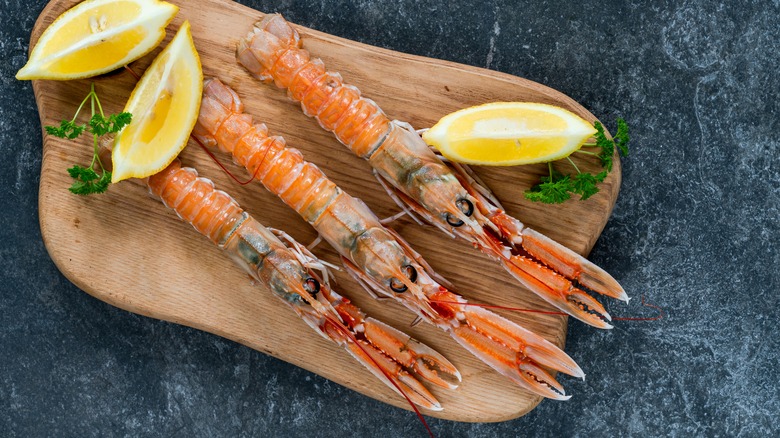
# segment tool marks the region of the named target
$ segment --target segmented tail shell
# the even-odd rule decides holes
[[[360,157],[367,158],[377,149],[390,130],[390,121],[376,103],[369,99],[361,97],[360,91],[355,86],[345,85],[339,73],[326,72],[322,60],[311,59],[308,51],[299,47],[301,42],[298,33],[280,15],[269,15],[244,39],[239,43],[237,56],[240,63],[256,77],[265,81],[272,79],[279,88],[286,88],[290,97],[301,104],[305,114],[316,118],[323,129],[334,133],[338,140]]]
[[[215,189],[213,183],[209,180],[198,176],[197,171],[190,168],[181,168],[180,161],[176,160],[161,172],[150,177],[148,183],[151,192],[162,199],[164,204],[175,211],[181,219],[193,225],[193,227],[220,247],[224,245],[233,232],[240,226],[247,216],[234,199],[224,192]]]
[[[243,106],[235,92],[217,80],[211,80],[205,84],[200,116],[196,128],[193,133],[200,141],[209,146],[218,146],[224,152],[232,154],[237,163],[243,166],[266,186],[268,190],[277,195],[289,206],[310,222],[315,221],[341,191],[337,187],[316,165],[305,161],[299,150],[287,147],[284,138],[277,136],[268,136],[268,130],[265,125],[253,125],[252,117],[241,113]]]

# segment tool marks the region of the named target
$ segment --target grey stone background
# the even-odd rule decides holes
[[[780,428],[778,329],[780,164],[778,106],[780,55],[780,1],[528,2],[417,1],[244,1],[259,10],[283,12],[289,20],[329,33],[386,48],[498,70],[537,81],[567,93],[606,122],[622,115],[632,126],[633,152],[624,162],[624,182],[614,213],[590,258],[614,274],[634,297],[643,294],[667,311],[666,319],[652,323],[620,323],[615,330],[603,333],[573,321],[566,349],[590,375],[585,383],[569,383],[576,397],[565,403],[546,401],[525,417],[497,424],[468,424],[428,419],[437,436],[766,436]],[[295,367],[211,335],[117,310],[79,291],[56,270],[41,241],[37,217],[37,192],[41,155],[40,127],[30,84],[15,81],[13,75],[25,63],[30,31],[45,0],[2,0],[0,10],[0,140],[3,162],[0,168],[0,382],[0,436],[424,436],[424,431],[413,414],[381,404]]]

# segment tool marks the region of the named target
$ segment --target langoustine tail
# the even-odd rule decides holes
[[[340,74],[326,71],[323,61],[311,57],[308,51],[300,47],[300,37],[296,31],[281,15],[267,15],[237,46],[237,60],[255,77],[266,82],[273,80],[278,87],[286,89],[290,98],[300,103],[305,114],[316,119],[322,128],[333,133],[340,142],[350,148],[356,155],[366,158],[377,148],[390,129],[391,122],[375,102],[362,96],[356,87],[344,84]]]

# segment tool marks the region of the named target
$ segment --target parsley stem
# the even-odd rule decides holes
[[[98,108],[100,112],[101,116],[105,117],[103,109],[98,97],[94,89],[94,83],[92,83],[92,94],[94,95],[94,99],[97,104]]]
[[[93,155],[91,163],[89,167],[92,169],[95,163],[98,151],[98,143],[97,136],[93,134]]]
[[[597,156],[598,154],[588,151],[579,150],[575,151],[575,152],[584,154],[593,156]]]
[[[88,97],[91,97],[91,106],[92,116],[96,115],[95,114],[95,104],[97,104],[98,109],[102,117],[106,117],[104,115],[103,109],[96,92],[94,82],[91,82],[91,89]],[[96,160],[102,171],[105,171],[99,156],[99,148],[98,135],[93,133],[93,157],[89,168],[93,168]]]
[[[99,155],[99,145],[98,136],[94,134],[94,146],[93,165],[96,160],[101,169],[101,172],[105,172],[105,169],[103,165]]]
[[[90,98],[91,108],[91,118],[95,113],[95,99],[97,98],[94,87],[94,81],[91,84],[91,89],[89,94]],[[90,167],[91,169],[94,165],[97,154],[97,135],[93,134],[93,155]]]
[[[574,167],[578,174],[580,174],[582,173],[578,167],[568,155],[566,158],[570,164]]]
[[[584,144],[583,142],[581,146],[586,147],[596,147],[597,145],[597,143],[595,142],[585,142]]]
[[[77,109],[75,114],[71,122],[75,122],[75,121],[83,107],[87,100],[90,99],[91,95],[91,93],[86,96]]]
[[[548,169],[551,180],[552,182],[553,174],[552,162],[548,162]]]

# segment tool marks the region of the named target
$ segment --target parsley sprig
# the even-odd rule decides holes
[[[106,191],[111,181],[111,172],[106,170],[99,156],[99,146],[98,139],[104,135],[117,133],[132,120],[132,114],[125,112],[106,116],[101,105],[93,83],[89,92],[77,109],[75,114],[71,120],[62,120],[59,126],[45,126],[46,132],[50,135],[73,140],[85,132],[92,134],[93,140],[93,156],[90,165],[86,167],[75,165],[67,170],[69,175],[75,180],[69,189],[73,194],[84,195],[102,193]],[[75,122],[88,100],[90,102],[91,116],[87,123],[79,125]]]
[[[599,148],[599,153],[580,149],[575,152],[598,157],[604,170],[596,174],[582,172],[570,158],[565,158],[577,173],[573,175],[565,174],[553,169],[552,162],[548,162],[549,176],[541,177],[541,182],[525,192],[525,197],[531,201],[552,204],[558,204],[570,199],[573,194],[579,195],[581,200],[586,200],[600,191],[597,184],[603,182],[612,169],[615,149],[616,147],[622,156],[628,156],[629,133],[628,126],[624,119],[620,118],[617,121],[617,130],[613,139],[607,138],[603,125],[598,122],[593,123],[597,131],[594,137],[596,141],[584,143],[582,147],[592,147]]]

